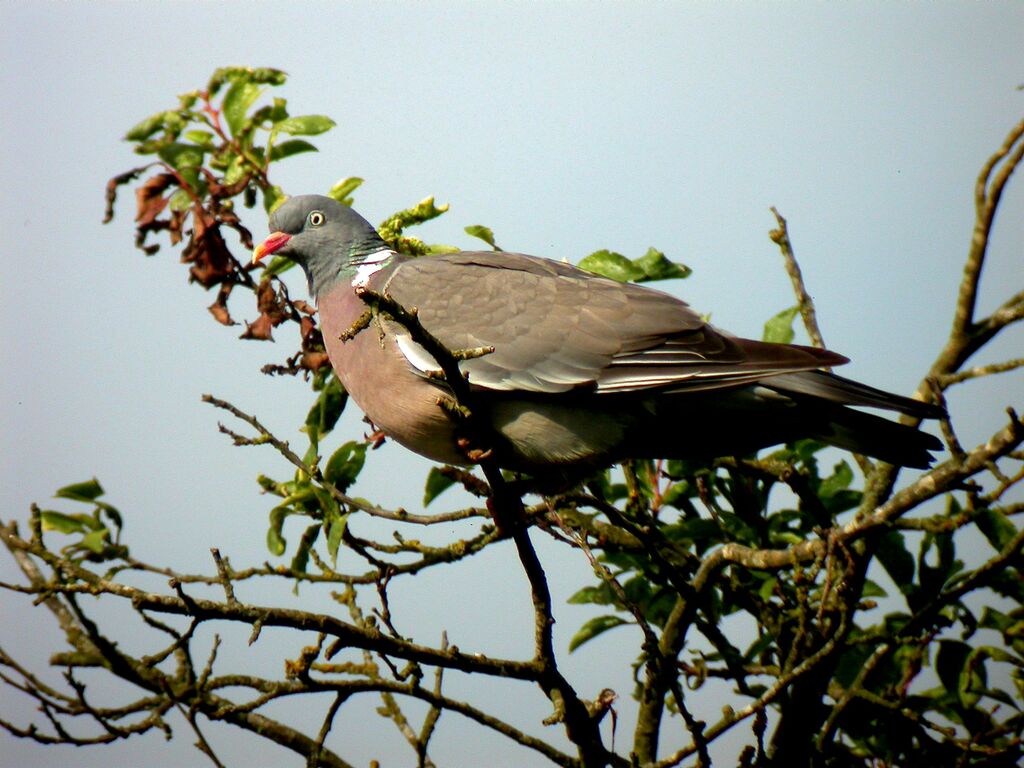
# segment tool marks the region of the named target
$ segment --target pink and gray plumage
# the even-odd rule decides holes
[[[934,436],[848,406],[884,408],[919,417],[939,416],[938,407],[886,392],[819,370],[848,360],[828,350],[739,339],[710,326],[683,302],[660,291],[606,279],[559,262],[509,252],[463,252],[412,259],[392,252],[369,223],[348,207],[324,196],[291,197],[270,216],[271,235],[254,252],[254,262],[274,252],[292,258],[305,270],[332,365],[349,394],[379,429],[411,450],[441,462],[469,464],[455,424],[436,403],[445,383],[427,374],[440,367],[401,325],[387,320],[345,342],[339,338],[367,308],[356,292],[357,285],[388,295],[406,308],[417,308],[420,323],[450,350],[493,346],[494,353],[460,363],[474,391],[476,415],[488,419],[496,437],[495,452],[504,467],[532,472],[586,469],[626,458],[702,458],[745,454],[767,446],[808,437],[900,465],[926,467],[941,444]]]

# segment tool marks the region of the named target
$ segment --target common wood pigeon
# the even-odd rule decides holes
[[[391,250],[367,221],[348,207],[328,197],[308,195],[289,198],[270,216],[270,235],[254,250],[253,262],[276,252],[301,264],[317,304],[323,336],[334,370],[349,394],[381,431],[410,449],[439,463],[472,464],[460,427],[437,403],[448,386],[437,374],[438,362],[413,340],[408,329],[384,316],[349,341],[341,338],[367,308],[357,291],[362,288],[390,297],[407,309],[416,308],[420,324],[450,350],[492,347],[494,352],[459,363],[473,391],[474,418],[487,420],[493,433],[490,448],[503,467],[535,473],[588,470],[624,458],[704,458],[746,454],[767,446],[808,437],[899,465],[926,467],[941,443],[929,434],[847,406],[870,406],[922,417],[937,417],[938,407],[879,390],[819,369],[847,362],[841,355],[822,349],[741,339],[714,328],[682,301],[652,288],[616,282],[559,262],[511,252],[461,252],[412,259]]]

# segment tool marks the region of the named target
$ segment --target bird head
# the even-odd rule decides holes
[[[341,277],[350,276],[366,256],[388,248],[371,224],[350,208],[329,197],[317,195],[304,195],[289,198],[272,213],[269,220],[270,235],[253,250],[252,262],[256,263],[273,254],[285,256],[299,264],[306,273],[311,293],[315,295],[329,287]]]

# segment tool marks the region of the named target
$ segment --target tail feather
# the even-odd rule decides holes
[[[761,385],[787,395],[803,395],[843,405],[864,406],[891,410],[920,418],[940,418],[945,411],[937,405],[890,393],[828,372],[816,370],[779,375],[761,380]]]
[[[942,442],[934,436],[911,427],[871,414],[844,407],[827,407],[826,424],[816,425],[811,436],[831,445],[875,458],[892,464],[917,468],[927,468],[934,462],[930,452],[941,450],[943,446]]]
[[[760,381],[758,386],[739,388],[730,392],[713,392],[671,396],[661,399],[631,431],[629,442],[621,446],[623,455],[689,458],[743,454],[806,437],[897,465],[926,469],[934,463],[931,452],[943,449],[943,443],[934,436],[910,426],[848,406],[873,406],[908,412],[915,416],[933,416],[940,412],[935,406],[915,401],[822,373],[819,377],[790,374]],[[680,424],[684,432],[666,429],[667,424]],[[776,379],[784,379],[783,386],[776,386]]]

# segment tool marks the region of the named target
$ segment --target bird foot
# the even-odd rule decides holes
[[[456,442],[458,447],[469,460],[474,463],[478,463],[489,458],[493,455],[493,449],[483,449],[473,446],[470,440],[466,438],[458,438]]]

